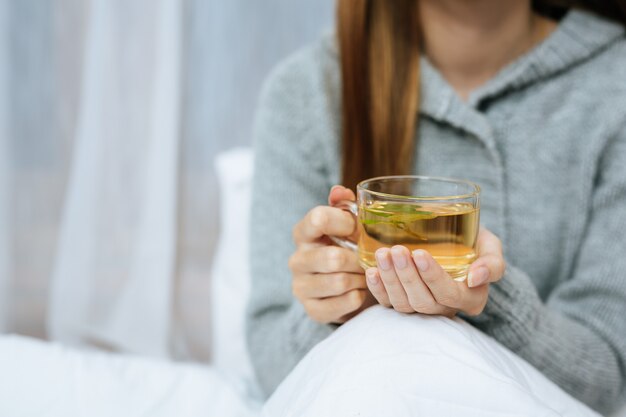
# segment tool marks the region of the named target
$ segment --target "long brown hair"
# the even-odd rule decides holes
[[[420,50],[418,0],[337,0],[337,32],[341,59],[342,93],[342,180],[344,185],[353,189],[361,179],[382,175],[408,174],[412,170],[420,96],[419,85],[419,62]],[[533,7],[540,13],[558,19],[570,8],[578,7],[626,24],[626,0],[599,1],[589,0],[532,0]]]

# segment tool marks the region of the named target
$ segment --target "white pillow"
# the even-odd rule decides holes
[[[212,270],[211,287],[211,296],[214,366],[235,386],[250,398],[258,398],[260,391],[256,385],[253,371],[245,343],[245,309],[250,287],[250,274],[248,260],[248,242],[249,212],[251,193],[251,184],[253,168],[253,157],[251,148],[236,148],[218,155],[215,162],[220,190],[220,232]]]

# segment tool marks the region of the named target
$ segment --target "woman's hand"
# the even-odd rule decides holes
[[[354,218],[344,210],[327,206],[318,206],[313,209],[294,227],[293,236],[297,249],[288,262],[293,277],[292,282],[293,294],[303,305],[307,313],[313,320],[323,323],[343,323],[368,306],[375,304],[375,300],[367,289],[364,272],[359,264],[357,255],[349,250],[332,245],[328,235],[341,236],[352,236],[356,230]],[[335,185],[331,190],[328,203],[332,205],[341,200],[355,200],[355,195],[350,189]]]
[[[410,313],[417,312],[426,314],[452,317],[459,311],[472,316],[479,315],[487,304],[489,284],[500,280],[504,273],[505,267],[500,240],[485,228],[480,229],[477,244],[478,259],[472,263],[467,281],[459,282],[453,280],[437,263],[429,253],[423,250],[416,250],[411,254],[405,246],[395,246],[390,249],[381,247],[376,253],[378,268],[370,268],[366,271],[368,288],[381,305],[392,307],[399,312]]]

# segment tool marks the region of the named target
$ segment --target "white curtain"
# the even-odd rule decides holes
[[[52,338],[79,344],[90,341],[122,350],[167,356],[170,327],[171,279],[174,272],[178,157],[181,44],[181,9],[179,0],[142,0],[128,1],[95,0],[91,3],[88,17],[85,55],[75,142],[51,284],[51,297],[48,312],[48,329]]]
[[[6,65],[0,64],[0,333],[8,330],[8,277],[12,276],[10,258],[10,237],[12,233],[9,228],[11,224],[9,220],[10,216],[9,212],[10,206],[9,201],[11,193],[9,189],[11,182],[9,176],[11,172],[9,154],[10,150],[7,124],[8,112],[8,69]],[[7,0],[0,0],[0,63],[8,61],[8,39]]]
[[[210,357],[209,276],[211,255],[218,230],[217,214],[218,200],[213,165],[215,154],[229,147],[250,143],[250,130],[258,91],[270,68],[288,53],[332,28],[333,0],[223,0],[0,0],[0,332],[17,332],[78,345],[90,345],[157,356],[204,360]]]

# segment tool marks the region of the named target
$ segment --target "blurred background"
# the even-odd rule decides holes
[[[271,68],[286,55],[333,28],[333,0],[0,0],[0,333],[13,332],[75,344],[86,344],[156,356],[205,361],[210,358],[209,281],[212,255],[218,232],[217,208],[219,199],[213,164],[215,156],[224,149],[251,144],[251,126],[259,88]]]

